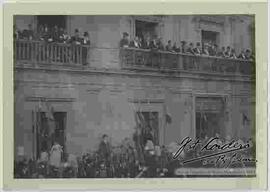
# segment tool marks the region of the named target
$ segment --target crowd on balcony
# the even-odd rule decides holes
[[[19,40],[27,40],[32,41],[30,40],[42,41],[50,43],[62,43],[80,45],[90,45],[90,39],[89,34],[88,32],[84,32],[82,36],[80,32],[77,28],[76,30],[75,28],[74,35],[70,36],[65,29],[56,25],[55,26],[50,28],[46,25],[39,25],[37,29],[38,30],[34,30],[31,24],[29,24],[27,29],[18,29],[16,25],[14,25],[14,30],[13,28],[14,33],[13,35],[14,39]]]
[[[175,53],[179,53],[190,54],[197,56],[199,55],[210,56],[225,58],[238,59],[249,60],[253,60],[255,59],[254,52],[248,49],[242,50],[241,53],[236,53],[235,49],[230,46],[220,48],[217,44],[211,43],[206,43],[200,44],[202,43],[198,42],[194,45],[194,43],[192,42],[181,41],[181,46],[177,46],[176,42],[172,43],[170,39],[165,46],[163,43],[163,41],[161,37],[156,37],[158,36],[152,37],[148,36],[144,38],[136,36],[134,39],[130,40],[129,35],[126,31],[125,33],[124,31],[122,39],[120,41],[120,47],[129,47],[133,48],[146,49],[164,51]]]

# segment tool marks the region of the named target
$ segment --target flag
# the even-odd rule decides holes
[[[139,125],[143,128],[147,127],[146,126],[146,122],[144,116],[141,111],[138,111],[137,114],[139,122]]]
[[[49,120],[54,121],[54,117],[53,112],[54,114],[54,110],[52,106],[50,106],[48,102],[45,102],[46,106],[46,116]]]
[[[249,121],[250,121],[245,113],[242,113],[243,119],[242,117],[243,125],[246,125],[244,124],[249,123]]]
[[[205,122],[207,122],[207,117],[205,113],[203,113],[203,117]]]
[[[51,138],[51,141],[53,141],[53,137],[55,132],[56,126],[54,116],[54,110],[53,108],[48,101],[45,100],[44,104],[45,104],[44,110],[47,121],[47,127],[48,125],[47,130],[48,132],[47,133],[50,140]]]
[[[167,124],[171,124],[172,122],[171,114],[168,112],[167,106],[165,106],[165,121]]]

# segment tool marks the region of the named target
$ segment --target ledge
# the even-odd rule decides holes
[[[135,68],[131,70],[131,69],[95,68],[91,68],[88,66],[84,66],[50,65],[46,65],[15,65],[14,70],[19,72],[20,71],[34,71],[54,73],[58,73],[60,72],[65,73],[69,73],[87,75],[102,75],[106,74],[107,75],[124,76],[143,77],[173,79],[178,79],[185,78],[205,80],[228,81],[253,82],[255,82],[254,77],[247,75],[235,74],[231,73],[231,74],[203,72],[196,71],[182,70],[165,70],[161,71],[156,69],[149,69],[145,70]]]

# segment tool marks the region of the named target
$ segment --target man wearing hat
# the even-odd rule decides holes
[[[209,52],[209,44],[208,43],[204,43],[203,50],[203,55],[205,55],[209,56],[210,55]]]
[[[195,55],[201,55],[201,53],[200,42],[197,42],[196,44],[196,48],[195,46],[194,51]]]
[[[80,30],[76,29],[75,30],[74,36],[71,37],[71,43],[74,43],[76,45],[80,45],[82,41],[82,39],[80,37],[79,31]]]
[[[226,52],[225,53],[225,57],[228,58],[229,58],[231,54],[231,50],[230,46],[227,46]]]
[[[120,47],[128,47],[129,45],[129,34],[126,32],[124,32],[123,35],[123,37],[120,41]]]
[[[195,54],[194,51],[193,43],[190,43],[189,46],[188,50],[187,48],[187,53],[191,54]]]
[[[181,41],[181,51],[182,53],[186,53],[186,41]]]

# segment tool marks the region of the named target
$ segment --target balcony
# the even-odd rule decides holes
[[[254,74],[255,70],[255,64],[253,61],[236,59],[224,58],[209,56],[197,56],[189,54],[177,53],[170,52],[164,51],[154,51],[142,49],[130,48],[122,48],[120,51],[120,55],[121,65],[123,69],[151,70],[164,71],[189,71],[211,73],[233,74],[246,75],[250,75]]]
[[[86,45],[78,45],[62,43],[50,43],[42,41],[15,40],[14,43],[14,58],[17,64],[23,63],[32,64],[37,64],[35,63],[44,64],[52,64],[69,65],[73,66],[80,65],[85,65],[89,64],[89,51],[90,47]]]
[[[162,51],[154,51],[142,49],[130,48],[120,48],[119,57],[121,69],[134,70],[138,70],[162,72],[170,71],[175,72],[186,71],[203,73],[226,74],[251,75],[255,74],[255,64],[253,61],[245,60],[224,58],[208,56],[196,56],[189,54],[177,53]],[[36,64],[68,66],[73,67],[82,67],[85,69],[84,65],[91,68],[90,57],[90,46],[84,45],[79,45],[60,43],[48,43],[40,41],[34,41],[18,40],[14,42],[14,58],[17,64]],[[103,68],[101,64],[99,68]],[[91,57],[96,55],[91,54]],[[108,54],[107,52],[102,54]]]

